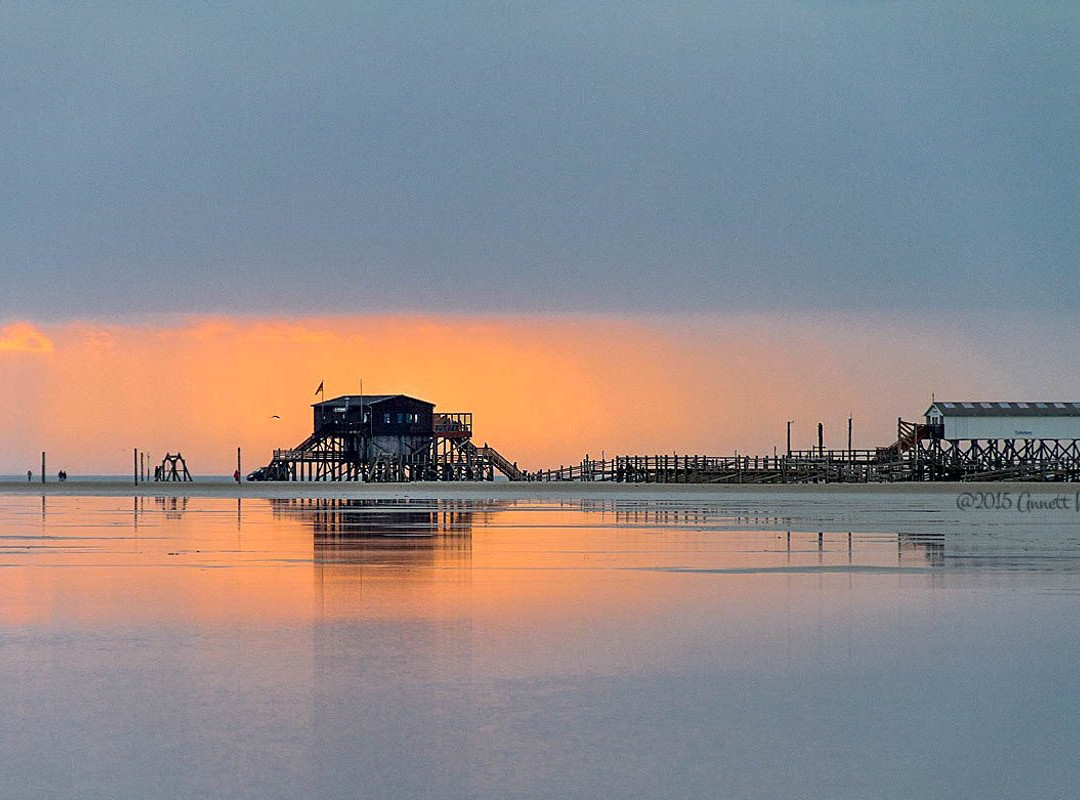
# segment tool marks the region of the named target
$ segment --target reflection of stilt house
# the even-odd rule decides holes
[[[275,450],[272,463],[248,475],[248,480],[298,481],[302,480],[333,481],[493,480],[496,469],[512,481],[525,476],[517,467],[488,446],[478,447],[472,443],[472,413],[436,413],[432,403],[401,394],[395,395],[348,395],[314,404],[314,433],[292,450]]]
[[[314,562],[319,569],[318,579],[339,585],[351,583],[362,575],[353,567],[396,567],[406,571],[419,566],[457,567],[468,566],[471,558],[471,537],[474,517],[487,518],[508,505],[494,501],[315,498],[271,498],[270,503],[274,514],[311,524],[314,545]]]

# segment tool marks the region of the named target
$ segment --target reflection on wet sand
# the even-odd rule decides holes
[[[70,497],[0,496],[0,700],[11,723],[0,737],[0,770],[27,780],[12,796],[163,796],[418,797],[797,796],[811,784],[820,796],[919,797],[1003,763],[1006,768],[963,796],[1033,796],[1028,784],[1039,775],[1055,774],[1059,786],[1076,785],[1075,760],[1060,758],[1062,742],[1076,741],[1080,708],[1067,690],[1075,669],[1080,523],[1052,516],[999,518],[913,513],[887,528],[824,501],[799,513],[761,501],[509,499],[505,500]],[[881,783],[850,785],[851,775],[885,775]]]
[[[163,513],[167,519],[180,519],[186,510],[189,502],[189,498],[185,496],[178,497],[174,496],[165,497],[156,495],[153,499],[156,510]]]
[[[300,522],[310,531],[313,575],[318,617],[323,620],[344,619],[383,619],[442,620],[468,605],[472,578],[474,526],[487,524],[493,515],[510,504],[503,501],[345,499],[270,499],[273,518],[291,523]]]
[[[494,616],[575,614],[584,606],[617,618],[664,599],[648,582],[621,580],[616,574],[632,571],[746,574],[889,571],[926,572],[937,586],[995,582],[1004,573],[1070,574],[1080,572],[1080,542],[1072,516],[1016,516],[1000,519],[922,514],[896,531],[817,528],[815,516],[780,513],[763,503],[637,498],[592,499],[276,498],[213,499],[181,496],[77,497],[29,495],[5,497],[0,512],[0,619],[235,619],[418,618],[429,614],[441,619],[460,607]],[[773,591],[767,584],[726,580],[711,588],[726,597]]]
[[[270,504],[275,517],[301,520],[309,525],[312,532],[314,564],[319,565],[347,565],[409,569],[414,567],[467,566],[470,561],[474,515],[491,513],[493,504],[464,501],[405,501],[370,499],[335,499],[271,499]]]
[[[428,712],[446,697],[438,681],[446,674],[466,674],[473,655],[473,624],[470,613],[473,526],[479,517],[486,518],[496,510],[496,504],[461,501],[410,501],[321,499],[272,500],[274,517],[305,522],[311,532],[318,621],[312,633],[314,776],[317,796],[330,796],[339,785],[364,785],[379,797],[376,776],[385,775],[382,765],[392,758],[402,774],[419,776],[422,785],[449,759],[462,762],[468,758],[467,740],[460,735],[460,714],[441,720]],[[424,747],[401,747],[402,730],[424,730]],[[356,686],[383,686],[375,693],[357,693]],[[465,788],[454,780],[452,795]]]
[[[901,533],[897,535],[898,545],[898,563],[902,564],[912,559],[912,555],[923,560],[929,566],[937,568],[945,566],[946,539],[944,534],[939,532],[913,534]]]

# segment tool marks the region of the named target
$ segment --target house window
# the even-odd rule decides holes
[[[391,420],[391,415],[389,412],[385,413],[384,414],[384,424],[390,424]]]
[[[396,420],[397,424],[401,424],[403,421],[403,414],[401,413],[397,413],[396,416]]]

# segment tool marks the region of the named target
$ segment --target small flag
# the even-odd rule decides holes
[[[318,387],[315,391],[316,396],[317,395],[324,391],[324,382],[320,380],[320,383]]]

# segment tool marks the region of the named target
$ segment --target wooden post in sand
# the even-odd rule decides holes
[[[138,449],[133,447],[133,474],[134,484],[136,487],[139,483],[139,475],[138,468],[139,464],[138,459]]]
[[[45,451],[42,451],[41,456],[41,482],[43,485],[46,481],[46,455]]]

